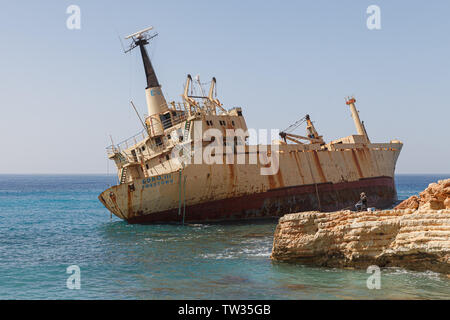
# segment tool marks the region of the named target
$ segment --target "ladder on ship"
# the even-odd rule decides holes
[[[120,184],[121,184],[125,183],[127,174],[128,167],[123,167],[121,173]]]
[[[191,121],[186,121],[185,126],[183,138],[183,142],[186,142],[189,136],[189,133],[190,129]]]
[[[191,121],[186,121],[185,126],[183,137],[183,142],[181,146],[182,146],[183,154],[182,156],[183,162],[188,162],[190,158],[192,155],[191,149],[191,145],[190,141],[188,142],[189,135],[190,131]]]

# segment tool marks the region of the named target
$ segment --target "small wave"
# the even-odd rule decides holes
[[[199,257],[205,259],[213,259],[217,260],[226,259],[234,259],[238,258],[238,257],[232,254],[224,254],[218,253],[220,254],[200,254]]]
[[[211,226],[212,225],[204,224],[186,224],[186,226],[197,228],[203,229],[206,228],[210,228]]]
[[[418,278],[424,278],[441,281],[443,276],[439,273],[431,271],[415,271],[398,268],[386,268],[386,272],[387,271],[389,275],[394,275],[392,276],[399,275],[405,275],[412,276]]]
[[[200,254],[199,257],[205,259],[237,259],[245,257],[249,258],[250,257],[262,257],[266,258],[270,257],[271,253],[271,247],[263,246],[262,247],[252,248],[231,249],[227,249],[222,252],[218,253]]]
[[[248,256],[257,257],[270,257],[271,253],[271,248],[267,248],[265,247],[263,248],[254,248],[250,249],[244,248],[241,252]]]

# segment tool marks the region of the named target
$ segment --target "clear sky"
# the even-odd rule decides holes
[[[397,173],[450,173],[450,38],[450,1],[387,1],[383,0],[315,1],[107,1],[78,0],[64,1],[1,1],[0,20],[1,49],[0,54],[0,173],[106,173],[108,169],[105,147],[109,144],[109,133],[119,142],[139,131],[141,126],[129,102],[132,97],[141,113],[145,112],[145,78],[138,51],[124,55],[118,38],[153,24],[159,35],[148,50],[167,99],[180,101],[186,74],[200,75],[203,82],[214,76],[218,79],[218,96],[227,108],[242,106],[249,127],[283,129],[306,114],[310,114],[319,132],[327,141],[354,133],[355,129],[343,97],[354,94],[371,141],[386,142],[398,138],[405,143],[397,165]],[[81,30],[68,30],[66,8],[73,3],[81,8]],[[373,3],[381,8],[381,30],[368,30],[366,8]],[[111,161],[108,172],[115,172]]]

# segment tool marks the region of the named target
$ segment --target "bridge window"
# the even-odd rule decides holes
[[[170,112],[166,112],[168,113],[159,116],[164,129],[164,130],[169,128],[172,127],[171,117],[171,113]]]

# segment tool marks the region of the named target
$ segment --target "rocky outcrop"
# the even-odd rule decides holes
[[[435,210],[446,209],[450,209],[450,179],[445,180],[441,180],[436,183],[432,183],[422,192],[417,196],[413,196],[402,202],[394,209],[430,209]]]
[[[442,207],[434,205],[420,205],[423,198],[430,204],[434,198],[443,203],[447,202],[434,191],[438,187],[430,185],[433,193],[429,197],[420,195],[419,204],[419,210],[408,209],[404,210],[366,211],[361,212],[341,211],[328,213],[314,212],[307,212],[284,215],[280,220],[275,232],[273,247],[271,258],[280,261],[296,261],[307,264],[312,264],[331,267],[346,267],[365,268],[370,265],[377,265],[381,267],[402,267],[414,270],[430,270],[443,273],[450,274],[450,209],[432,210],[431,207]],[[447,183],[443,183],[443,190],[448,191]],[[408,200],[412,204],[417,200]]]

